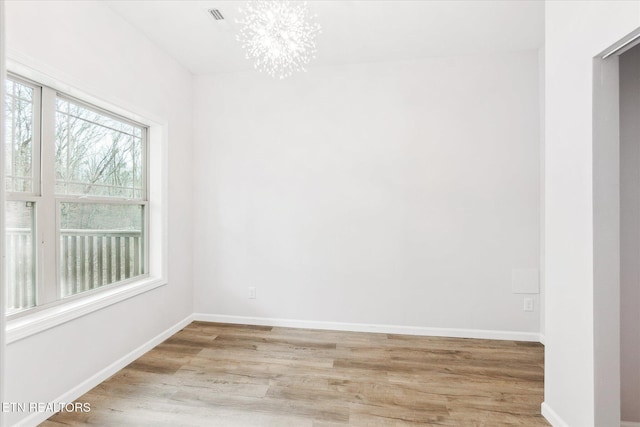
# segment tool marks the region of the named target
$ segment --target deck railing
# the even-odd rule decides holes
[[[33,241],[31,229],[20,229],[10,228],[6,230],[6,248],[5,252],[6,258],[5,271],[5,275],[7,286],[7,308],[10,312],[14,309],[26,308],[32,306],[35,299],[35,284],[34,275],[35,269],[33,251]]]
[[[106,230],[61,230],[60,275],[63,296],[67,296],[140,275],[143,269],[142,250],[142,233],[138,231]]]
[[[61,296],[65,297],[137,276],[144,272],[142,232],[138,231],[110,230],[63,229],[60,233],[59,278]],[[6,238],[8,298],[8,309],[26,308],[33,305],[35,293],[35,270],[33,244],[33,238],[29,229],[7,229]]]

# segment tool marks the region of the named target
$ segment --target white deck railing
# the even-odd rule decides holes
[[[142,233],[138,231],[108,230],[78,230],[66,229],[60,231],[60,256],[59,275],[61,296],[65,297],[137,276],[143,273],[143,250]],[[35,289],[35,266],[33,260],[33,240],[29,229],[7,229],[6,238],[8,301],[8,310],[30,307],[34,303]]]
[[[15,309],[30,307],[33,303],[35,294],[34,283],[34,274],[35,268],[33,255],[33,242],[31,230],[27,229],[7,229],[6,234],[6,248],[5,252],[6,258],[5,270],[7,287],[7,305],[8,313]]]

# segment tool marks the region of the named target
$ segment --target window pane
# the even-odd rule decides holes
[[[69,296],[144,274],[144,239],[143,234],[144,206],[94,203],[60,203],[60,280],[63,298]]]
[[[33,192],[32,160],[33,154],[33,101],[34,89],[30,87],[14,81],[6,80],[5,113],[5,187],[8,192]]]
[[[36,298],[35,276],[34,213],[33,202],[27,202],[7,201],[6,206],[6,262],[7,304],[8,315],[16,311],[34,306]]]
[[[120,121],[63,98],[58,98],[56,105],[56,194],[108,196],[141,199],[143,195],[143,129],[125,121]]]

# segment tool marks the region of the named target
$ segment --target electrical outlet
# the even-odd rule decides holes
[[[523,310],[529,312],[535,311],[534,310],[534,302],[533,298],[524,298],[524,305]]]
[[[256,297],[256,287],[250,287],[248,288],[249,292],[249,299],[255,299]]]

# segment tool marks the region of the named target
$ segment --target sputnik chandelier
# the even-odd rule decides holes
[[[283,79],[290,76],[295,72],[306,71],[305,66],[315,57],[316,47],[315,39],[322,29],[315,21],[316,16],[310,14],[306,2],[299,1],[259,0],[247,3],[245,7],[240,9],[237,23],[241,26],[237,38],[245,50],[247,59],[252,60],[255,68],[270,75],[275,78]]]

